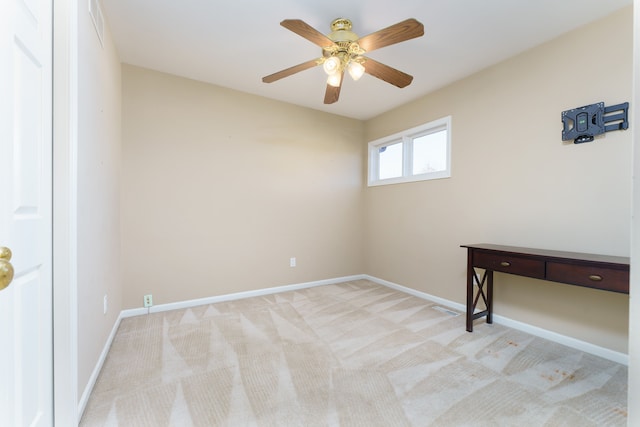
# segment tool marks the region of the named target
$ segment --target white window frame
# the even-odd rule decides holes
[[[447,178],[451,177],[451,115],[443,118],[385,137],[379,139],[368,143],[368,186],[376,186],[420,181]],[[439,132],[444,130],[447,130],[446,151],[446,170],[413,175],[412,171],[413,161],[413,139],[433,133]],[[403,144],[403,155],[402,176],[398,177],[383,179],[379,179],[379,149],[382,147],[392,145],[400,142]]]

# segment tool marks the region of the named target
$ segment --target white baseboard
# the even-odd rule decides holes
[[[364,278],[371,281],[390,288],[433,302],[464,313],[466,312],[466,305],[458,303],[432,295],[410,288],[372,276],[364,275]]]
[[[564,335],[532,325],[494,314],[493,317],[494,323],[500,324],[551,341],[556,342],[569,347],[628,366],[629,362],[629,357],[627,354],[618,352]],[[381,279],[367,275],[362,276],[371,281],[393,289],[398,290],[423,299],[466,313],[466,307],[465,305],[438,297]]]
[[[148,308],[142,308],[123,310],[117,319],[78,405],[79,419],[81,418],[89,398],[121,321],[124,318],[153,313],[186,308],[277,293],[303,289],[355,280],[366,279],[378,284],[427,300],[463,313],[467,312],[465,305],[410,288],[372,276],[360,274],[310,282],[281,286],[204,298],[159,305]],[[493,314],[494,322],[539,337],[625,365],[629,364],[629,355],[618,352],[548,330],[498,315]]]
[[[496,323],[534,335],[584,352],[628,366],[629,362],[629,358],[628,354],[618,352],[564,335],[532,325],[494,314],[493,317],[494,323]]]
[[[121,318],[125,318],[134,316],[192,307],[253,297],[268,295],[276,293],[291,291],[355,280],[365,279],[366,275],[355,275],[302,283],[287,285],[256,290],[203,298],[158,305],[147,308],[140,308],[124,310],[121,314]]]
[[[123,317],[121,312],[117,319],[105,344],[102,352],[92,373],[81,397],[78,404],[78,420],[81,420],[83,414],[90,396],[100,373],[119,326]]]

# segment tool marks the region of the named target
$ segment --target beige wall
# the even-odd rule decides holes
[[[608,105],[631,100],[632,8],[627,8],[605,19],[536,48],[404,106],[363,123],[123,64],[123,101],[122,248],[124,308],[141,307],[143,295],[152,293],[155,305],[354,274],[365,273],[463,304],[466,254],[460,244],[485,242],[629,256],[631,172],[631,132],[611,132],[589,144],[562,143],[560,111],[600,101]],[[627,350],[628,296],[504,275],[496,275],[495,313],[622,352]],[[448,115],[453,117],[453,178],[365,189],[366,147],[362,143]],[[297,257],[298,267],[289,268],[289,257]],[[580,69],[586,57],[594,59]]]
[[[452,115],[452,179],[367,188],[365,194],[365,273],[464,304],[466,253],[459,245],[480,242],[628,256],[630,247],[631,131],[611,132],[591,143],[577,145],[561,142],[561,111],[601,101],[608,105],[630,101],[632,69],[632,10],[631,6],[592,25],[572,32],[367,122],[364,137],[369,141],[448,115]],[[495,313],[622,352],[627,350],[628,296],[506,275],[496,274]]]
[[[87,2],[78,2],[78,101],[77,156],[77,252],[78,378],[79,399],[84,393],[111,331],[122,308],[122,287],[120,277],[120,239],[119,204],[121,157],[121,77],[120,62],[107,27],[105,27],[104,49],[100,44],[87,10]],[[109,307],[107,314],[103,314],[103,296],[108,295]]]
[[[129,65],[123,65],[123,135],[122,244],[124,308],[142,307],[143,294],[153,294],[154,305],[362,273],[363,123]],[[289,257],[297,257],[297,268],[289,267]]]

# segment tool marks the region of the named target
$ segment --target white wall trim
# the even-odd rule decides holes
[[[375,277],[364,274],[356,275],[323,280],[236,293],[159,305],[149,309],[143,308],[124,310],[121,314],[122,318],[185,308],[215,303],[302,289],[354,280],[366,279],[384,286],[427,300],[463,313],[466,313],[466,306],[462,304],[413,289]],[[494,314],[494,322],[542,338],[622,364],[628,365],[629,361],[628,355],[599,346],[545,329],[506,317]]]
[[[53,75],[53,103],[54,107],[53,126],[53,311],[53,329],[54,425],[71,426],[78,424],[78,357],[77,322],[77,144],[77,67],[78,60],[77,43],[78,26],[77,17],[78,0],[62,0],[53,2]]]
[[[410,288],[382,279],[364,274],[364,278],[371,281],[384,286],[427,300],[464,313],[466,312],[466,305],[458,303],[445,299],[420,291]]]
[[[634,0],[633,5],[633,74],[631,101],[632,108],[630,120],[632,124],[631,128],[633,145],[632,150],[633,169],[631,223],[631,234],[630,296],[629,305],[629,358],[628,385],[627,402],[640,402],[640,131],[637,127],[640,123],[640,72],[640,0]],[[636,404],[628,405],[628,417],[627,421],[629,426],[640,426],[640,407]]]
[[[275,287],[257,290],[191,300],[154,306],[149,309],[145,308],[130,309],[121,311],[113,327],[80,400],[78,407],[78,420],[80,420],[85,409],[98,377],[101,371],[117,331],[122,319],[142,315],[192,307],[209,304],[272,294],[282,292],[297,290],[355,280],[364,279],[365,275],[353,275],[329,279]]]
[[[81,419],[85,409],[98,377],[101,371],[116,334],[123,316],[122,311],[117,319],[105,344],[102,352],[96,364],[78,404],[78,420]]]
[[[276,293],[298,290],[356,280],[365,279],[401,292],[427,300],[463,313],[466,313],[466,305],[432,295],[372,276],[364,274],[315,281],[274,287],[250,291],[229,294],[158,305],[150,308],[140,308],[124,310],[120,313],[80,400],[79,407],[79,420],[82,415],[122,319],[152,313],[156,313],[216,303],[268,295]],[[628,355],[598,346],[573,338],[518,321],[494,314],[494,322],[542,338],[622,364],[628,365]]]
[[[274,287],[256,290],[203,298],[158,305],[148,308],[141,308],[123,310],[120,317],[124,318],[147,314],[186,308],[210,304],[273,294],[277,293],[304,289],[313,287],[363,279],[365,275],[354,275],[316,281]]]
[[[494,314],[493,317],[494,323],[500,324],[551,341],[591,354],[625,365],[629,365],[629,355],[618,352],[564,335],[532,325]],[[381,279],[364,274],[364,278],[377,283],[444,306],[466,313],[466,307],[465,305],[438,297]]]
[[[493,318],[496,323],[540,337],[584,352],[628,366],[629,362],[629,358],[627,354],[619,352],[580,340],[532,325],[518,321],[502,316],[494,314]]]

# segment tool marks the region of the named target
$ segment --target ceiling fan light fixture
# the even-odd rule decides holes
[[[365,67],[360,63],[355,61],[351,61],[348,66],[347,69],[349,73],[349,74],[354,81],[358,81],[361,78],[365,71]]]
[[[336,56],[331,56],[324,61],[323,68],[326,74],[330,76],[340,70],[341,63],[340,59]]]
[[[327,84],[333,87],[340,87],[342,78],[342,72],[338,71],[334,73],[329,75],[327,79]]]
[[[271,83],[321,64],[327,76],[324,104],[332,104],[338,101],[344,73],[348,72],[354,80],[358,80],[364,72],[400,88],[405,87],[411,83],[413,77],[396,69],[364,56],[368,52],[419,37],[424,36],[424,26],[414,18],[410,18],[360,38],[351,31],[352,25],[350,20],[343,18],[337,18],[331,24],[331,33],[325,35],[300,19],[286,19],[280,22],[281,26],[295,33],[322,48],[322,56],[282,70],[262,78],[263,83]]]

